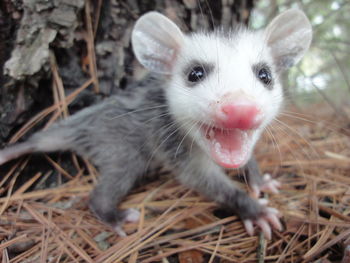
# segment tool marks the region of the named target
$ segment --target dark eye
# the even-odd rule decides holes
[[[188,81],[193,82],[197,82],[204,78],[206,74],[204,68],[201,66],[196,66],[192,68],[188,76]]]
[[[272,78],[270,70],[266,68],[262,68],[258,70],[257,75],[257,76],[262,83],[266,85],[270,85],[272,81]]]

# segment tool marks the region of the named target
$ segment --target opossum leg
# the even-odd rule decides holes
[[[215,165],[206,168],[205,170],[193,169],[190,164],[180,175],[179,179],[180,179],[182,183],[198,191],[212,200],[217,202],[227,209],[238,214],[243,221],[248,234],[252,235],[253,233],[254,225],[258,226],[264,234],[267,239],[271,238],[272,229],[280,230],[282,228],[279,218],[279,214],[277,210],[273,208],[267,207],[267,199],[257,200],[251,197],[245,192],[238,188],[226,175],[220,168]]]
[[[104,223],[114,229],[119,236],[126,236],[126,233],[123,231],[122,226],[125,222],[136,222],[139,218],[139,212],[135,209],[130,209],[122,210],[117,208],[118,205],[131,189],[137,179],[142,175],[143,168],[137,160],[133,165],[127,161],[123,163],[116,155],[116,160],[100,168],[101,176],[99,182],[90,195],[90,200],[89,204],[90,208],[99,219]]]
[[[247,172],[248,176],[248,183],[252,191],[254,197],[258,198],[259,197],[261,192],[270,192],[275,194],[279,193],[279,188],[281,187],[281,183],[276,180],[272,179],[270,175],[266,174],[262,176],[257,162],[253,156],[252,156],[248,163],[246,164],[245,168]]]

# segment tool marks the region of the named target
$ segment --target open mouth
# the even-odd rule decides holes
[[[210,153],[215,162],[221,166],[227,168],[237,168],[242,166],[248,161],[251,149],[252,136],[253,130],[229,129],[224,129],[219,127],[203,126],[203,132],[210,148]]]

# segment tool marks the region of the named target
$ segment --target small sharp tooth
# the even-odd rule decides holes
[[[209,140],[213,140],[215,137],[215,133],[214,128],[208,128],[206,132],[205,137]]]
[[[209,138],[212,139],[214,138],[215,134],[214,130],[213,129],[212,127],[209,132]]]

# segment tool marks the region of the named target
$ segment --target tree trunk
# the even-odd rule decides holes
[[[219,25],[227,29],[238,22],[247,24],[252,9],[254,5],[254,0],[178,0],[174,1],[166,0],[131,0],[127,1],[115,0],[97,0],[93,1],[75,0],[3,0],[0,4],[0,65],[2,69],[0,75],[0,147],[9,140],[20,127],[36,114],[54,103],[55,99],[54,85],[59,85],[56,80],[61,78],[66,96],[71,93],[88,80],[93,79],[91,86],[79,95],[70,106],[70,110],[74,111],[95,102],[105,96],[116,93],[127,85],[143,77],[146,71],[135,61],[130,44],[130,34],[135,20],[144,13],[153,10],[160,11],[172,19],[186,32],[202,29],[211,30]],[[40,128],[39,124],[28,133]],[[40,125],[46,123],[45,118]]]

